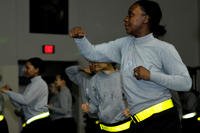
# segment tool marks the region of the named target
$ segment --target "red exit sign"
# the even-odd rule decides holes
[[[42,52],[45,54],[54,54],[55,52],[55,45],[50,44],[46,44],[42,46]]]

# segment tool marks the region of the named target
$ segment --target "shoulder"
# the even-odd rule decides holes
[[[46,82],[43,78],[39,78],[39,79],[32,83],[32,85],[38,88],[43,88],[48,89],[48,86]]]
[[[45,80],[43,79],[42,78],[41,83],[42,85],[46,87],[48,87],[48,86]]]
[[[161,40],[157,39],[154,39],[152,43],[157,46],[155,47],[162,51],[166,51],[170,50],[170,51],[175,49],[175,46],[173,44],[166,41]]]
[[[66,93],[70,94],[72,92],[70,90],[67,86],[63,88],[63,92]]]

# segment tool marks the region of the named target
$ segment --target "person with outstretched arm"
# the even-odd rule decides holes
[[[142,133],[151,132],[162,133],[177,132],[181,132],[180,120],[171,98],[170,88],[176,91],[189,91],[192,85],[192,81],[186,66],[183,62],[178,52],[173,44],[160,40],[159,37],[164,35],[166,31],[165,27],[160,24],[162,13],[160,6],[157,2],[149,0],[138,0],[131,5],[128,10],[128,14],[124,19],[124,24],[127,36],[119,38],[115,40],[99,44],[94,45],[87,39],[85,30],[81,27],[75,27],[70,30],[69,34],[74,40],[80,50],[81,54],[89,60],[94,61],[115,62],[120,64],[124,89],[130,110],[131,115],[136,119],[134,128],[136,132]]]

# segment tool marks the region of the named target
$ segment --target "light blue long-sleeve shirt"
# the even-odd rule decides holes
[[[51,116],[50,114],[52,120],[64,118],[70,118],[74,117],[72,115],[72,96],[70,90],[66,86],[60,89],[62,90],[56,94],[51,98],[49,104],[53,105],[49,107],[51,114],[50,112]]]
[[[84,72],[80,70],[80,66],[70,66],[65,69],[65,73],[68,75],[69,79],[77,85],[78,85],[79,88],[81,93],[82,102],[85,103],[89,103],[92,99],[94,97],[90,97],[92,96],[90,89],[91,85],[91,80],[92,76],[87,74]],[[88,113],[89,116],[93,118],[97,118],[97,114],[95,113]]]
[[[65,73],[68,75],[69,79],[77,85],[78,85],[79,88],[81,93],[82,101],[83,103],[88,102],[89,98],[89,89],[91,76],[81,71],[79,66],[71,66],[69,67],[68,67],[65,69]]]
[[[40,77],[42,76],[38,76],[31,79],[31,83],[27,85],[27,86],[22,94],[11,91],[9,91],[6,93],[13,102],[19,106],[21,106],[23,113],[25,117],[25,120],[27,120],[32,117],[42,113],[44,112],[48,112],[47,102],[48,98],[48,88],[46,82]]]
[[[123,113],[126,107],[125,101],[123,97],[123,91],[122,87],[121,76],[120,72],[117,71],[110,74],[107,74],[103,72],[98,72],[91,80],[91,97],[95,97],[91,99],[89,103],[91,113],[97,113],[98,115],[99,120],[104,123],[111,124],[116,123],[122,121],[126,119],[125,115]]]
[[[151,33],[143,37],[137,38],[132,36],[128,36],[124,37],[105,43],[93,45],[88,41],[86,37],[79,39],[75,39],[75,41],[82,54],[88,59],[93,61],[97,61],[114,62],[121,64],[121,70],[125,94],[127,98],[130,109],[132,114],[134,114],[153,105],[165,100],[171,98],[170,89],[178,91],[187,91],[191,89],[192,81],[187,69],[174,46],[172,44],[156,39]],[[150,71],[150,81],[138,80],[134,77],[133,73],[133,69],[139,66],[142,66],[146,68]]]

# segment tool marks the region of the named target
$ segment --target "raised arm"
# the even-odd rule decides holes
[[[122,42],[125,43],[119,39],[120,40],[110,41],[110,42],[93,45],[87,40],[86,36],[86,32],[80,27],[75,27],[71,29],[69,34],[70,36],[70,37],[74,38],[75,42],[77,45],[82,55],[89,60],[94,61],[112,62],[115,62],[120,63],[121,59],[121,47]]]

